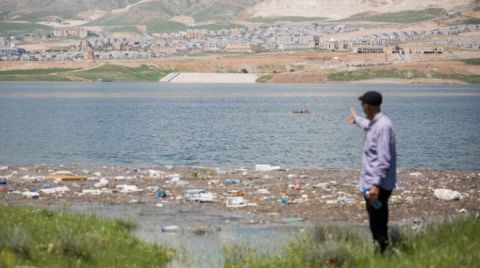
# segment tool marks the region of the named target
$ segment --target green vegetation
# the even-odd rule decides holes
[[[446,74],[438,72],[433,72],[432,74],[432,78],[456,80],[472,84],[480,84],[480,75],[469,75],[456,73],[454,74]]]
[[[76,69],[60,68],[52,68],[48,69],[38,69],[20,70],[0,71],[0,81],[72,81],[63,74],[66,72],[71,71]]]
[[[110,64],[106,64],[99,67],[92,69],[80,71],[72,73],[72,75],[80,77],[89,80],[95,81],[99,79],[109,79],[113,81],[157,81],[168,73],[167,71],[161,70],[154,67],[143,65],[139,67],[129,67],[117,65]]]
[[[466,24],[480,24],[480,18],[477,18],[471,17],[469,18],[464,20],[463,23]]]
[[[363,20],[383,22],[404,23],[412,23],[424,21],[444,16],[446,12],[442,9],[438,8],[429,8],[431,9],[420,10],[416,10],[404,11],[392,13],[387,13],[371,15],[361,14],[355,15],[349,18],[349,20]]]
[[[229,21],[237,17],[240,13],[244,11],[244,7],[237,5],[218,2],[214,5],[212,5],[207,8],[202,9],[198,11],[194,11],[191,16],[197,21],[204,21],[213,19],[223,21]]]
[[[273,77],[273,75],[264,75],[260,77],[255,81],[258,83],[266,83],[270,81]]]
[[[134,237],[122,221],[116,221],[100,219],[94,216],[82,216],[70,214],[58,213],[43,209],[37,209],[0,205],[0,221],[3,225],[0,229],[0,267],[24,267],[28,266],[43,267],[164,267],[174,254],[174,252],[160,246],[147,244]]]
[[[217,23],[215,24],[210,24],[188,27],[188,29],[199,29],[214,30],[214,31],[223,29],[242,28],[246,28],[243,26],[238,24],[228,23]]]
[[[139,30],[134,26],[121,26],[119,27],[114,27],[110,29],[112,33],[113,32],[126,32],[133,33],[142,34],[140,30]]]
[[[382,70],[368,69],[361,69],[361,70],[331,73],[326,76],[329,81],[351,81],[364,80],[378,78],[392,78],[407,79],[426,78],[426,75],[422,72],[418,70],[412,69],[414,70],[388,70],[380,69]]]
[[[153,67],[144,65],[137,67],[130,67],[110,64],[106,64],[95,68],[85,70],[60,68],[44,69],[18,70],[4,71],[0,73],[0,81],[60,81],[85,80],[96,81],[99,79],[109,79],[113,81],[157,81],[170,72]]]
[[[147,31],[150,33],[168,33],[182,31],[186,30],[186,25],[183,24],[178,22],[165,20],[154,20],[156,21],[151,21],[147,23]]]
[[[34,23],[18,23],[0,22],[0,35],[12,34],[21,33],[33,33],[37,31],[51,32],[53,29],[47,26],[42,25]]]
[[[268,18],[258,17],[250,19],[250,21],[254,22],[273,23],[281,21],[288,22],[297,22],[316,21],[322,21],[328,19],[324,17],[311,17],[291,16],[283,16],[285,17],[280,17]]]
[[[267,268],[286,267],[376,267],[380,268],[415,267],[477,267],[480,262],[480,256],[477,252],[480,248],[480,217],[478,212],[463,219],[451,220],[429,225],[426,229],[416,233],[408,228],[390,230],[392,245],[383,257],[374,254],[374,248],[369,237],[363,237],[351,230],[338,227],[317,227],[301,236],[287,247],[278,255],[259,254],[246,247],[234,245],[225,247],[224,254],[226,261],[225,267],[233,267],[237,268],[246,267],[252,268],[257,267]]]
[[[463,60],[464,63],[472,65],[480,65],[480,58],[471,58],[473,59],[469,59]]]

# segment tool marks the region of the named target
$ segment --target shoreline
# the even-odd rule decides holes
[[[364,211],[364,203],[357,186],[358,169],[291,169],[268,166],[245,167],[188,167],[130,166],[126,165],[110,166],[80,165],[50,166],[44,165],[19,165],[0,167],[0,178],[6,178],[6,185],[1,185],[0,201],[17,205],[100,206],[124,207],[128,210],[143,210],[160,213],[169,219],[174,215],[182,215],[182,211],[190,211],[192,219],[213,215],[214,225],[227,224],[221,219],[238,216],[232,223],[240,226],[245,225],[284,224],[294,221],[305,223],[328,221],[351,223],[363,223],[366,219]],[[398,187],[393,193],[390,202],[392,222],[401,222],[417,217],[426,218],[445,215],[460,214],[478,209],[480,202],[480,170],[444,169],[398,169]],[[434,189],[448,189],[459,192],[461,196],[460,200],[440,200],[434,196]],[[187,190],[203,189],[207,194],[197,200],[188,196]],[[239,202],[236,208],[229,207],[228,202]],[[37,196],[33,198],[25,192],[37,192]],[[70,180],[67,176],[79,176]]]

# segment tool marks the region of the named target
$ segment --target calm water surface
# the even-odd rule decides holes
[[[362,114],[358,96],[367,90],[378,90],[384,94],[384,112],[392,119],[397,136],[398,166],[403,167],[459,168],[472,169],[480,167],[480,86],[425,85],[187,85],[152,83],[88,83],[0,82],[0,163],[33,163],[64,164],[68,163],[148,165],[154,164],[233,166],[263,163],[295,167],[358,168],[363,137],[361,129],[345,124],[350,107],[355,107],[358,113]],[[294,115],[291,110],[308,107],[313,113],[306,115]]]

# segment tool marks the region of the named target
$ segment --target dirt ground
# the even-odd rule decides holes
[[[357,181],[359,170],[317,169],[284,169],[269,171],[256,171],[254,167],[205,168],[197,167],[145,167],[107,166],[100,167],[75,165],[64,166],[29,165],[31,166],[0,166],[0,178],[6,178],[6,184],[0,186],[0,199],[2,203],[39,205],[70,204],[80,203],[155,207],[160,211],[167,210],[180,211],[184,208],[196,207],[201,211],[222,211],[226,214],[236,213],[258,215],[259,223],[278,218],[299,218],[303,221],[337,221],[353,223],[363,223],[366,219],[365,202],[359,191]],[[418,170],[402,169],[398,171],[398,187],[393,193],[389,204],[392,221],[403,221],[417,217],[426,218],[467,213],[478,210],[480,203],[480,170],[471,171],[448,169],[441,170],[427,169]],[[186,192],[191,189],[202,189],[213,194],[214,198],[205,202],[188,200]],[[434,189],[448,189],[460,192],[459,200],[441,200],[434,195]],[[245,206],[240,208],[227,208],[227,200],[231,197],[242,197],[245,201]],[[82,180],[62,180],[60,176],[79,175]],[[38,196],[28,197],[29,193],[37,192]],[[72,175],[55,175],[51,178],[53,173],[68,174]],[[56,193],[47,193],[53,189],[58,189]],[[133,186],[134,192],[125,189]],[[167,196],[162,197],[162,189]]]

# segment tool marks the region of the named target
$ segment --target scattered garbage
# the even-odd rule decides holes
[[[39,193],[36,191],[26,191],[21,194],[26,198],[33,198],[31,199],[39,198]]]
[[[0,169],[0,171],[7,171],[9,168],[9,166],[1,166]]]
[[[264,188],[260,189],[257,189],[255,193],[258,194],[270,194],[269,190]]]
[[[237,185],[241,183],[241,180],[239,179],[226,179],[224,182],[225,185]]]
[[[39,191],[40,193],[51,194],[61,194],[67,192],[71,191],[70,190],[67,186],[59,186],[61,187],[48,188],[40,189]]]
[[[6,185],[7,183],[7,179],[6,178],[2,178],[1,180],[0,178],[0,185]]]
[[[289,217],[285,218],[282,218],[282,221],[288,223],[303,222],[304,220],[304,218],[300,217]]]
[[[124,184],[120,185],[117,185],[116,188],[120,189],[119,193],[127,193],[140,192],[144,190],[140,189],[135,185],[129,185]]]
[[[462,199],[462,195],[460,192],[447,189],[435,189],[434,192],[435,197],[442,200],[458,200]]]
[[[161,189],[157,191],[156,194],[157,198],[166,198],[167,196],[167,194],[165,190]]]
[[[247,206],[247,201],[242,197],[238,197],[239,196],[235,197],[227,197],[226,204],[227,207],[230,208],[242,208]]]
[[[165,172],[151,169],[149,171],[148,169],[148,174],[151,178],[160,179],[165,179],[167,175]]]
[[[61,171],[63,172],[58,172],[49,174],[47,178],[50,179],[60,179],[65,181],[78,180],[87,180],[88,178],[87,176],[83,176],[71,175],[71,172],[67,171]]]
[[[419,177],[423,174],[419,172],[413,172],[408,174],[411,176],[415,177]]]
[[[288,197],[281,197],[279,201],[281,203],[279,204],[285,205],[289,204],[289,202],[287,198]]]
[[[266,164],[256,164],[255,167],[255,171],[260,172],[266,172],[280,170],[280,166],[273,166]]]
[[[83,189],[82,192],[82,194],[95,195],[101,195],[102,193],[103,192],[97,189]]]
[[[103,178],[98,181],[100,182],[94,184],[94,187],[99,188],[103,188],[108,186],[109,181],[107,179]]]
[[[161,231],[164,232],[177,232],[179,230],[179,226],[175,225],[168,225],[170,226],[165,226],[161,228]]]
[[[203,189],[191,189],[186,191],[186,199],[190,201],[208,202],[212,202],[216,199],[216,195],[210,192],[208,192]]]

